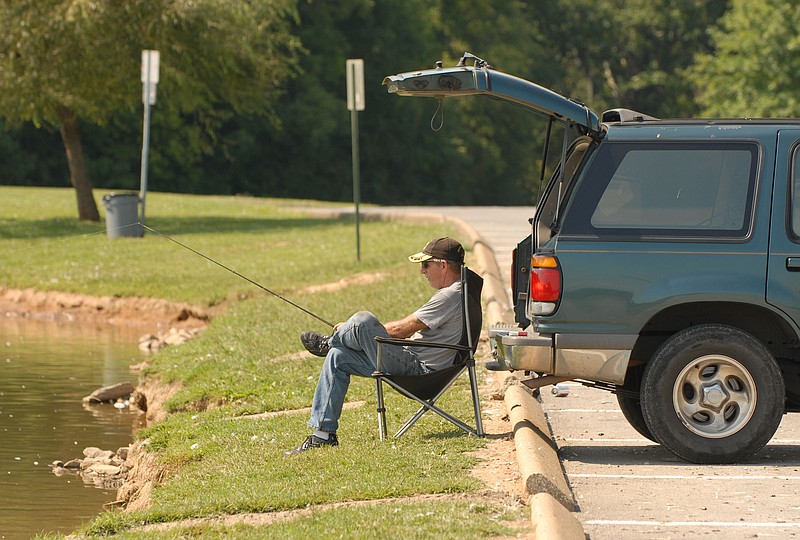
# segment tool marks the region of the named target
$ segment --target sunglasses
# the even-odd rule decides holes
[[[427,269],[430,263],[435,262],[444,262],[443,260],[437,259],[429,259],[424,261],[423,262],[422,260],[421,265],[423,269]]]

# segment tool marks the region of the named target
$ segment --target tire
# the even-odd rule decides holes
[[[680,332],[668,339],[656,352],[645,369],[640,393],[644,421],[658,442],[682,459],[697,463],[733,463],[750,457],[762,448],[776,431],[784,411],[785,391],[781,372],[773,356],[763,344],[751,335],[736,328],[720,325],[699,325]]]
[[[629,423],[639,434],[652,441],[658,443],[658,441],[651,432],[644,419],[640,400],[619,394],[617,394],[617,401],[624,417]]]

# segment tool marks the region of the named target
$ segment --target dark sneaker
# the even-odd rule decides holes
[[[284,455],[288,456],[312,449],[328,446],[338,446],[338,439],[335,433],[331,433],[328,439],[323,439],[314,435],[309,435],[301,445],[294,449],[284,452]]]
[[[304,347],[311,353],[320,357],[325,357],[330,349],[328,341],[331,336],[324,335],[317,332],[309,331],[305,331],[301,333],[300,339]]]

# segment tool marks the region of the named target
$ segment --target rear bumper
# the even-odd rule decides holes
[[[530,333],[523,335],[505,326],[498,326],[489,328],[489,338],[493,356],[492,369],[510,371],[531,371],[541,374],[549,374],[558,376],[619,384],[623,384],[633,346],[638,336],[634,335],[545,335]]]

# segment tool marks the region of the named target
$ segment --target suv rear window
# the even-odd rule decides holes
[[[743,238],[748,234],[751,222],[758,155],[758,145],[749,142],[693,143],[660,143],[613,143],[602,145],[580,181],[580,185],[564,223],[563,234],[622,237],[668,237],[672,238],[715,237]]]

